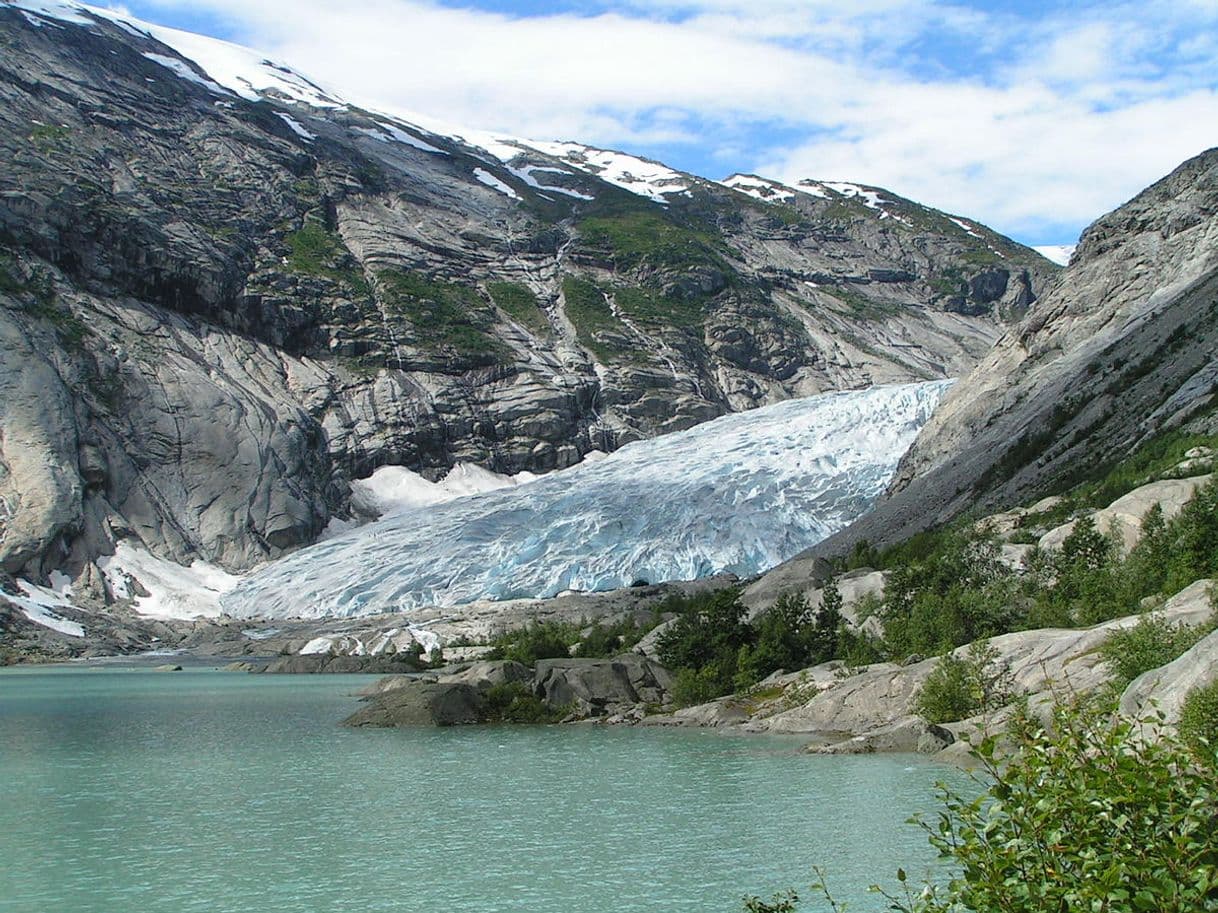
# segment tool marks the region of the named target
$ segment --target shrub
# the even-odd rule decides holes
[[[1218,680],[1209,684],[1195,688],[1188,693],[1183,706],[1179,723],[1179,735],[1199,760],[1204,760],[1213,767],[1215,760],[1215,753],[1218,749]]]
[[[1025,715],[1017,718],[1009,733],[1017,752],[1007,761],[999,759],[996,740],[988,739],[976,751],[991,785],[981,797],[967,799],[943,787],[940,794],[945,808],[936,825],[925,825],[932,844],[961,869],[945,888],[901,904],[897,909],[938,913],[950,910],[1001,911],[1075,911],[1186,913],[1218,909],[1218,799],[1212,774],[1197,769],[1184,746],[1173,738],[1154,743],[1135,738],[1132,724],[1095,707],[1061,707],[1055,713],[1051,730]]]
[[[1010,702],[1013,690],[1008,671],[1004,664],[999,664],[997,651],[983,641],[972,644],[964,657],[948,654],[942,657],[915,697],[915,711],[929,723],[939,724],[967,719],[981,712],[996,709]]]
[[[729,588],[712,593],[692,602],[686,609],[660,637],[656,648],[662,663],[672,669],[691,669],[700,670],[710,667],[727,667],[729,689],[740,647],[754,644],[754,631],[744,620],[745,609],[740,600],[740,589]]]
[[[1015,753],[1000,757],[997,738],[986,738],[974,752],[982,767],[977,779],[985,789],[974,798],[940,786],[942,809],[933,823],[920,822],[933,845],[957,873],[944,885],[904,886],[897,895],[878,889],[897,913],[1071,913],[1090,910],[1105,913],[1201,913],[1218,910],[1218,788],[1212,770],[1197,765],[1185,744],[1169,736],[1154,742],[1137,737],[1134,725],[1098,706],[1059,706],[1049,728],[1023,713],[1015,717],[1005,740]],[[768,907],[755,905],[744,909],[765,911]],[[898,869],[897,878],[904,885],[905,873]]]
[[[551,723],[560,721],[569,713],[569,707],[554,708],[545,703],[521,682],[510,682],[490,686],[483,693],[484,700],[483,711],[484,718],[488,722],[521,723]]]
[[[492,639],[488,659],[516,661],[530,667],[540,659],[565,658],[570,655],[572,646],[579,642],[579,633],[575,626],[567,623],[551,621],[535,623],[498,635]]]
[[[1113,685],[1122,689],[1144,672],[1163,666],[1177,658],[1198,642],[1209,630],[1208,626],[1193,626],[1171,623],[1160,615],[1144,615],[1134,626],[1112,632],[1099,649],[1113,674]]]

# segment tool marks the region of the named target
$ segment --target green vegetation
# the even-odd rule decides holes
[[[1218,759],[1218,681],[1194,689],[1187,694],[1181,713],[1179,724],[1179,734],[1181,739],[1190,749],[1199,762],[1205,763],[1213,767]]]
[[[626,331],[612,311],[601,288],[588,281],[567,276],[563,282],[565,313],[575,328],[578,341],[602,362],[606,363],[621,359],[628,349],[617,339]]]
[[[510,682],[491,686],[483,692],[484,702],[482,712],[485,722],[496,723],[534,724],[557,723],[570,714],[570,707],[552,708],[538,697],[521,682]]]
[[[563,658],[573,655],[581,657],[612,657],[631,650],[646,633],[658,624],[658,615],[650,625],[640,625],[633,617],[607,624],[582,622],[578,624],[556,621],[539,621],[495,636],[491,641],[491,649],[485,658],[495,660],[511,660],[531,667],[540,659]]]
[[[386,306],[390,311],[403,316],[412,324],[415,341],[430,349],[447,349],[464,356],[493,361],[502,359],[507,354],[504,346],[490,334],[494,321],[493,314],[473,287],[428,278],[417,273],[398,270],[385,270],[378,275]]]
[[[17,277],[12,259],[6,254],[0,253],[0,293],[15,294],[24,290],[25,284]]]
[[[289,268],[298,273],[327,278],[333,281],[345,283],[360,297],[371,298],[371,290],[369,284],[340,237],[336,233],[329,231],[317,221],[307,220],[300,229],[287,235],[285,239],[290,251],[288,262]]]
[[[28,135],[28,139],[42,151],[47,152],[57,147],[72,134],[68,127],[60,125],[36,124]]]
[[[718,236],[709,232],[680,225],[667,215],[656,212],[652,209],[628,209],[584,218],[577,227],[585,247],[601,251],[619,267],[645,265],[664,268],[676,268],[703,265],[720,267],[724,264],[720,253],[722,243]]]
[[[54,283],[50,275],[36,270],[28,280],[22,280],[10,255],[0,253],[0,293],[24,297],[23,306],[27,313],[51,324],[59,338],[66,348],[76,351],[80,350],[89,332],[88,325],[66,305],[59,301]]]
[[[998,662],[998,652],[984,642],[971,644],[964,658],[951,653],[943,656],[916,695],[915,711],[929,723],[939,724],[964,720],[980,713],[998,709],[1009,704],[1013,697],[1013,687],[1008,670]]]
[[[536,334],[549,335],[553,330],[535,294],[524,285],[512,282],[494,282],[487,285],[487,289],[495,305],[523,326]]]
[[[832,658],[850,639],[841,618],[841,596],[830,586],[819,609],[813,610],[804,596],[785,595],[751,624],[744,620],[745,612],[738,589],[731,588],[668,601],[660,608],[678,613],[678,619],[661,635],[657,647],[660,661],[675,674],[673,697],[679,705],[698,704],[735,691],[744,691],[779,669],[794,671]]]
[[[1140,618],[1135,626],[1113,632],[1101,647],[1101,654],[1112,672],[1115,686],[1121,690],[1143,673],[1170,663],[1188,650],[1214,629],[1214,621],[1204,625],[1173,624],[1159,616],[1151,614]]]
[[[978,779],[985,789],[976,797],[940,786],[941,810],[933,823],[918,822],[955,873],[945,885],[909,886],[904,870],[897,870],[897,892],[875,888],[897,913],[1024,913],[1090,911],[1106,913],[1200,913],[1218,910],[1218,786],[1213,775],[1214,749],[1200,742],[1207,764],[1198,764],[1186,743],[1168,736],[1156,742],[1138,738],[1133,725],[1096,706],[1061,706],[1048,728],[1026,714],[1017,715],[1003,741],[988,737],[974,752],[983,767]],[[790,913],[798,909],[798,898],[790,891],[769,903],[746,897],[744,909],[753,913]],[[821,879],[812,889],[822,892],[829,908],[840,911]]]
[[[1123,559],[1114,539],[1098,531],[1089,516],[1080,519],[1057,553],[1033,551],[1022,574],[999,562],[999,542],[989,534],[962,526],[918,536],[879,556],[864,550],[854,557],[873,559],[876,565],[892,567],[879,615],[883,623],[882,655],[898,660],[911,654],[935,655],[981,638],[1011,631],[1042,627],[1091,625],[1117,617],[1139,614],[1145,597],[1169,597],[1196,580],[1218,574],[1218,484],[1212,482],[1201,488],[1176,517],[1166,522],[1157,508],[1147,512],[1141,542]]]
[[[673,295],[665,295],[659,292],[643,288],[619,287],[613,291],[614,299],[623,314],[639,322],[687,328],[701,327],[705,316],[706,299],[702,297],[686,298]]]

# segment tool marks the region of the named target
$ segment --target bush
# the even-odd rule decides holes
[[[963,720],[985,711],[996,709],[1010,702],[1012,698],[1012,689],[1008,669],[997,661],[998,653],[986,643],[978,642],[970,646],[965,658],[950,653],[942,657],[915,697],[915,711],[929,723],[938,724]]]
[[[1193,626],[1171,623],[1160,615],[1144,615],[1133,627],[1113,631],[1100,648],[1100,652],[1113,674],[1113,685],[1122,690],[1131,682],[1146,671],[1158,668],[1176,659],[1198,642],[1209,630],[1209,626]]]
[[[515,661],[531,667],[540,659],[565,658],[570,655],[571,648],[579,642],[579,632],[573,624],[551,621],[535,623],[498,635],[492,639],[488,659]]]
[[[1195,688],[1188,693],[1183,706],[1179,723],[1179,735],[1199,759],[1205,760],[1212,766],[1215,761],[1215,753],[1218,749],[1218,680],[1207,685]]]
[[[1094,705],[1057,707],[1051,728],[1021,713],[1011,725],[1005,742],[1015,753],[999,757],[998,739],[986,738],[974,752],[982,767],[978,781],[985,787],[981,795],[969,798],[941,785],[942,810],[934,823],[921,823],[930,841],[957,872],[946,885],[901,888],[899,895],[880,890],[897,913],[1073,913],[1078,910],[1111,913],[1201,913],[1218,910],[1218,789],[1212,769],[1199,768],[1185,744],[1170,736],[1154,742],[1137,737],[1134,724]],[[905,873],[898,869],[898,882],[905,883]],[[767,910],[755,904],[746,910]]]
[[[744,691],[779,669],[792,671],[835,658],[840,647],[853,643],[842,623],[840,594],[834,585],[826,586],[820,608],[813,610],[804,595],[785,594],[751,624],[744,621],[745,610],[737,588],[692,596],[669,598],[661,607],[681,614],[661,636],[657,645],[658,659],[676,675],[674,698],[680,706],[704,702],[735,691]]]
[[[490,686],[483,692],[484,702],[483,716],[486,722],[521,723],[554,723],[564,718],[570,712],[568,707],[554,708],[546,704],[521,682],[509,682]]]
[[[965,798],[943,787],[940,793],[945,809],[935,825],[925,825],[932,844],[960,869],[945,889],[903,902],[897,909],[938,913],[954,910],[995,911],[1080,911],[1186,913],[1218,909],[1218,799],[1212,774],[1198,769],[1182,744],[1171,738],[1152,743],[1135,737],[1133,725],[1097,707],[1058,708],[1051,731],[1025,715],[1017,718],[1009,733],[1017,751],[1008,761],[999,759],[996,740],[988,739],[976,751],[990,785],[980,798]]]

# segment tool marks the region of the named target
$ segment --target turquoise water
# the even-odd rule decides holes
[[[889,883],[898,864],[917,874],[934,862],[921,832],[903,822],[912,812],[934,810],[933,783],[962,774],[905,756],[807,757],[786,740],[730,737],[715,733],[582,726],[385,730],[347,730],[337,723],[356,706],[352,693],[373,679],[362,676],[253,676],[221,672],[57,669],[0,672],[0,911],[56,911],[258,913],[337,911],[596,913],[640,911],[739,911],[741,895],[807,885],[813,864],[826,867],[836,893],[858,911],[884,908],[865,888],[877,879]]]

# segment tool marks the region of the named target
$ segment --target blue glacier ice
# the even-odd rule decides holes
[[[940,381],[817,395],[727,416],[657,439],[632,443],[605,458],[540,477],[537,481],[397,513],[281,559],[247,577],[223,598],[221,608],[238,617],[349,616],[463,604],[474,600],[553,596],[567,590],[595,591],[627,586],[634,581],[689,580],[725,571],[745,576],[766,570],[841,529],[864,511],[884,489],[899,461],[952,382]]]

